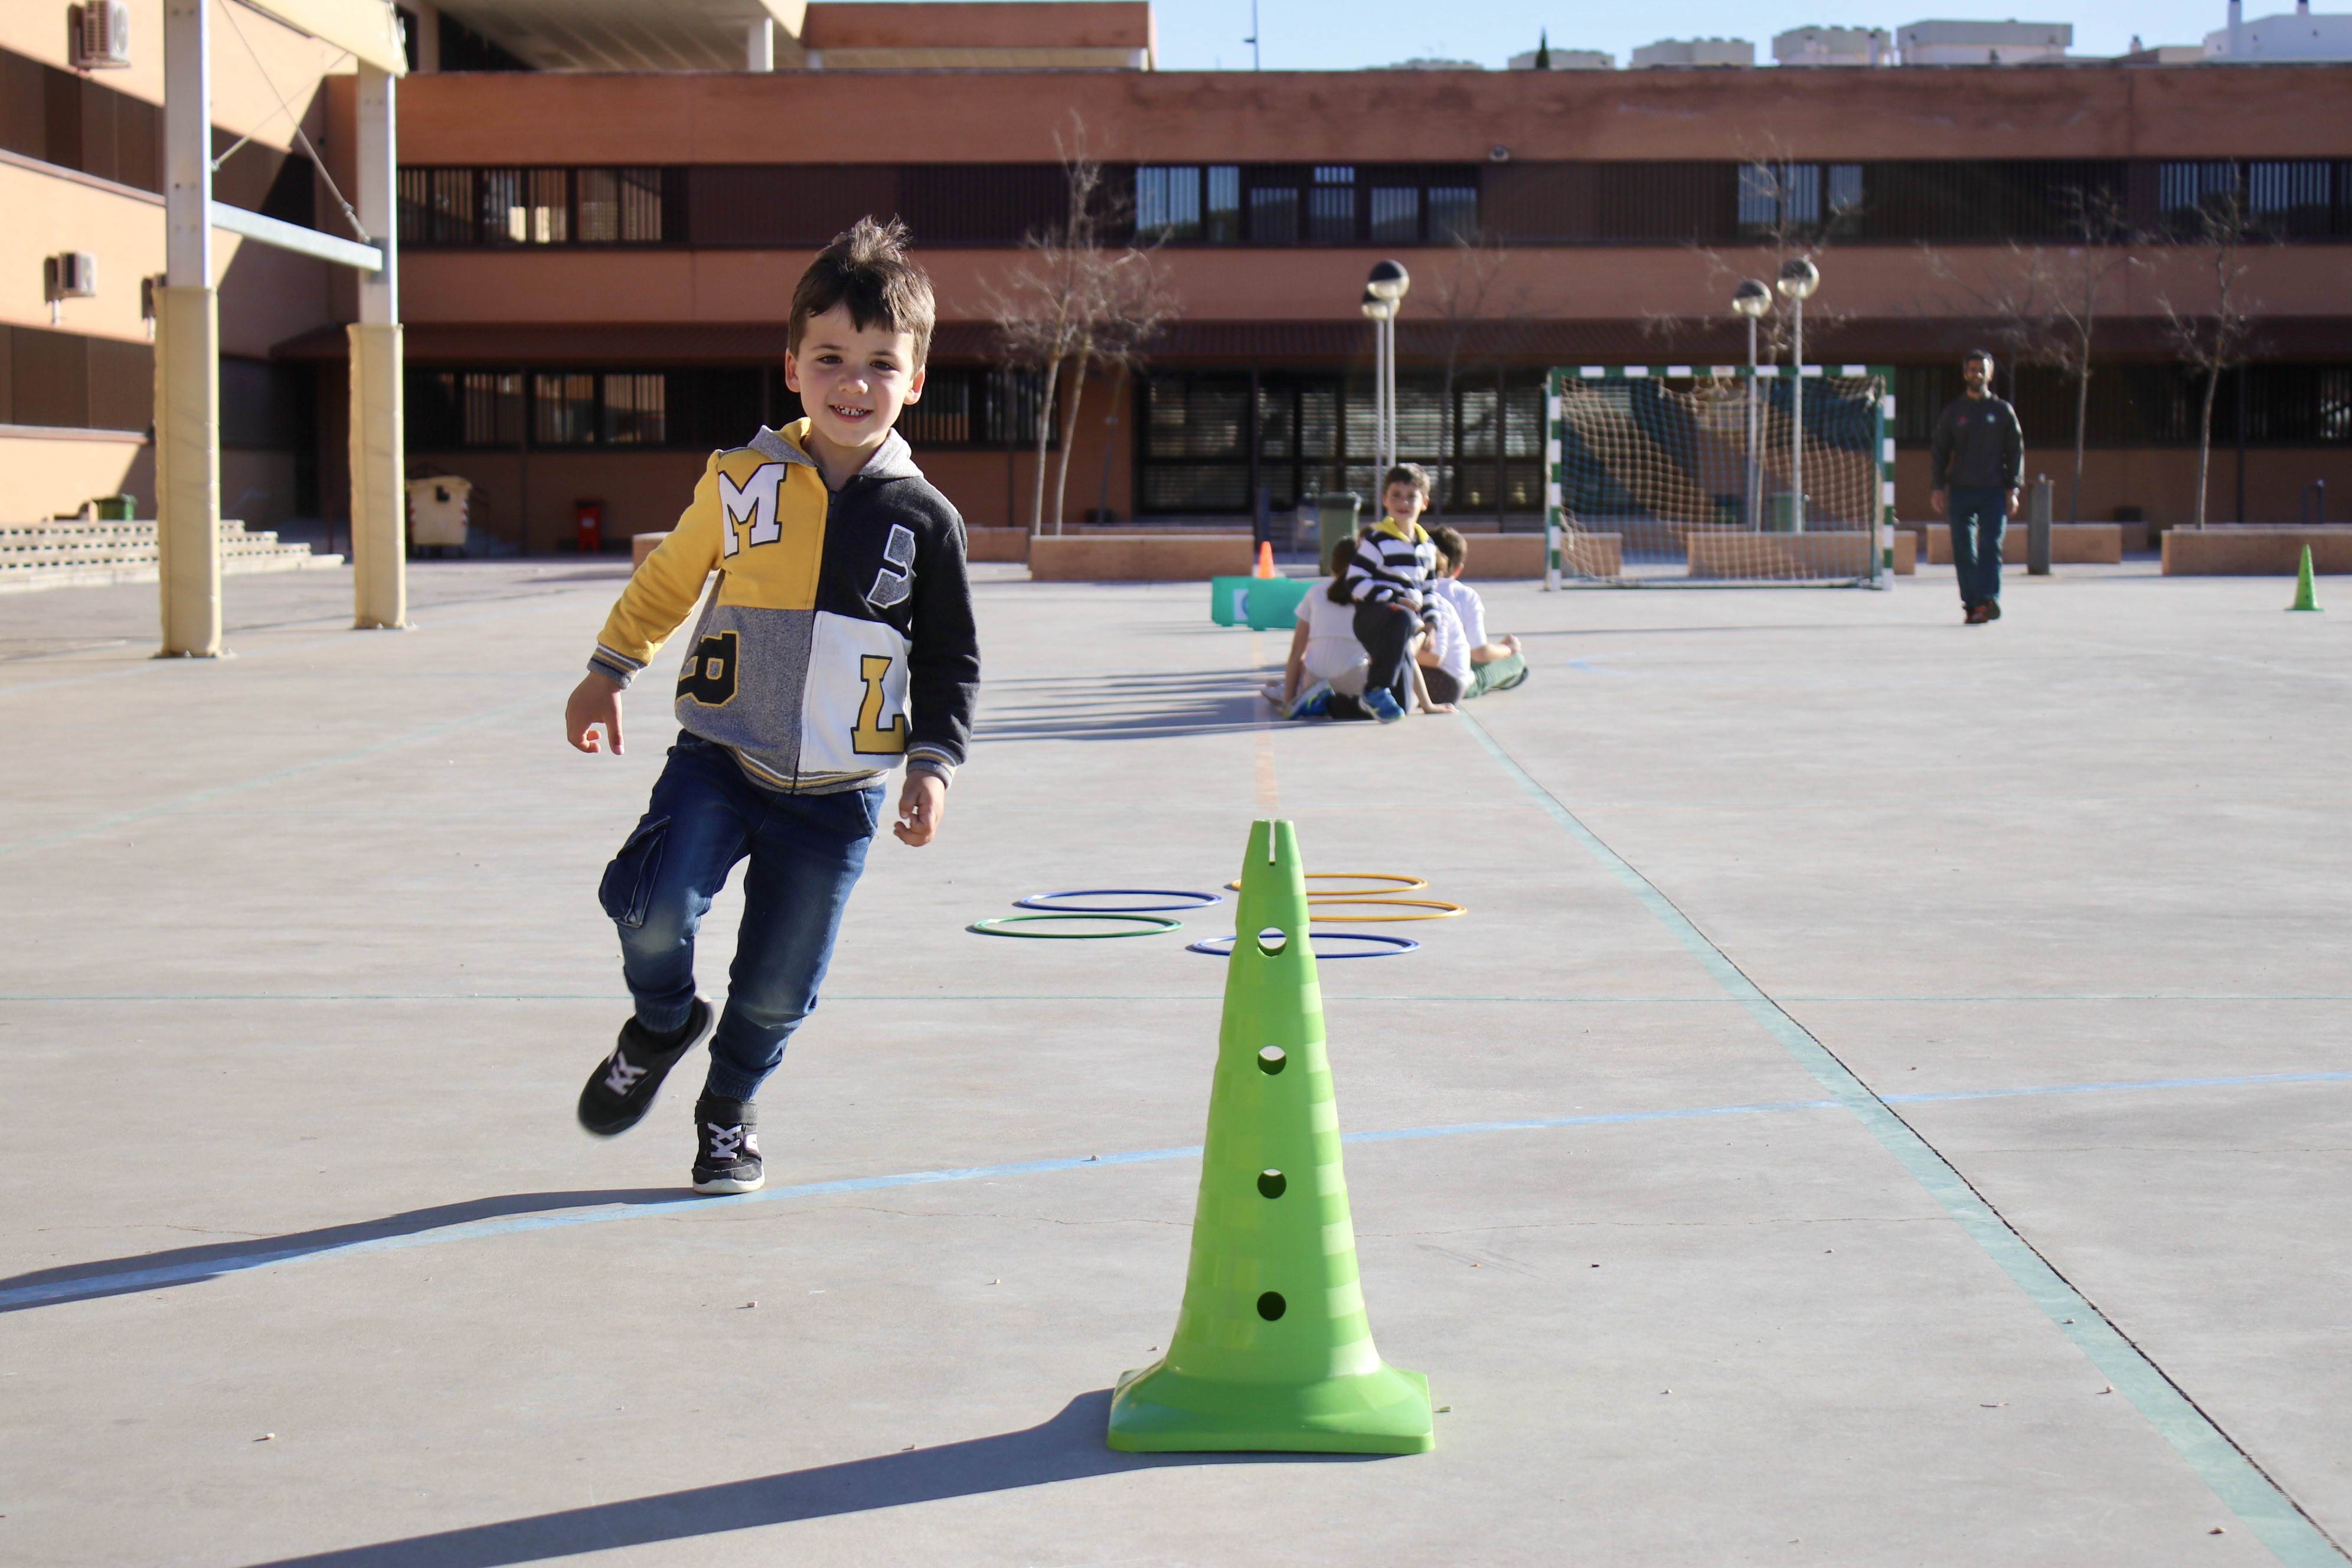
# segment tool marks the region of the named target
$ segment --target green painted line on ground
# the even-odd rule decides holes
[[[321,769],[360,760],[549,700],[541,693],[458,719],[430,725],[352,751],[295,764],[242,781],[188,795],[171,801],[105,817],[81,826],[0,845],[0,856],[11,855],[176,812],[194,805],[236,794]]]
[[[2347,1556],[2275,1482],[2141,1350],[2053,1268],[1934,1147],[1843,1062],[1753,982],[1648,879],[1585,826],[1510,756],[1475,718],[1464,711],[1458,717],[1492,759],[1666,929],[1718,984],[1906,1168],[1948,1214],[2141,1413],[2223,1502],[2289,1568],[2337,1568]]]

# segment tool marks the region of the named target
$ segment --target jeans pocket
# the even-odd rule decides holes
[[[661,866],[664,845],[670,818],[666,816],[642,824],[635,830],[608,866],[600,885],[599,899],[605,913],[622,927],[635,929],[643,926]]]

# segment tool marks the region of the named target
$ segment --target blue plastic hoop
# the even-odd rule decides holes
[[[1310,932],[1310,949],[1318,961],[1395,956],[1421,948],[1421,942],[1403,937],[1386,934],[1316,931]],[[1233,935],[1209,938],[1188,944],[1186,951],[1215,956],[1230,956],[1236,938]],[[1312,944],[1325,942],[1350,942],[1370,944],[1370,951],[1328,953],[1314,950]]]
[[[1034,894],[1015,900],[1015,907],[1063,913],[1120,914],[1202,909],[1223,903],[1222,897],[1215,893],[1176,889],[1103,888]],[[1109,906],[1067,904],[1057,901],[1073,898],[1098,899],[1104,897],[1147,897],[1185,900],[1189,902]]]

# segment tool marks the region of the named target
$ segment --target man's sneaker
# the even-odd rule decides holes
[[[1391,691],[1384,688],[1367,689],[1360,700],[1363,706],[1382,724],[1396,722],[1406,715]]]
[[[694,1191],[707,1194],[730,1194],[756,1191],[764,1184],[764,1172],[756,1135],[756,1107],[753,1101],[724,1099],[705,1093],[697,1103],[698,1155],[692,1172]]]
[[[1317,681],[1301,691],[1283,710],[1283,717],[1287,720],[1296,720],[1322,715],[1326,710],[1333,689],[1327,681]]]
[[[614,1050],[603,1061],[583,1088],[578,1101],[578,1117],[582,1126],[593,1135],[609,1137],[630,1129],[648,1111],[667,1072],[690,1050],[701,1043],[712,1026],[716,1013],[708,1002],[697,996],[680,1035],[666,1042],[645,1029],[633,1016],[622,1027]]]

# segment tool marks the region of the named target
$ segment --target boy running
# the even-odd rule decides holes
[[[923,478],[893,426],[902,407],[919,399],[936,309],[928,279],[906,256],[904,226],[867,219],[835,238],[809,267],[793,294],[784,377],[808,413],[781,431],[761,428],[745,447],[713,454],[678,526],[637,570],[613,610],[564,717],[569,742],[595,752],[600,724],[614,753],[622,750],[620,696],[694,607],[709,573],[717,573],[675,688],[679,734],[642,817],[604,874],[600,901],[617,926],[634,1013],[579,1096],[578,1119],[591,1134],[614,1136],[643,1119],[667,1073],[708,1035],[711,1059],[697,1113],[696,1192],[751,1192],[764,1184],[753,1097],[815,1001],[845,908],[880,818],[887,773],[907,763],[893,832],[910,847],[929,843],[942,823],[947,786],[964,757],[980,670],[961,517]],[[736,863],[748,859],[744,906],[724,1014],[696,995],[693,960],[697,927]]]

